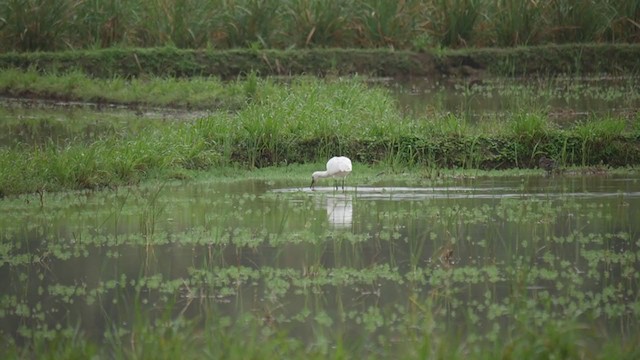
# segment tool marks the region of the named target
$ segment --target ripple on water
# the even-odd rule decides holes
[[[269,190],[276,193],[306,193],[312,195],[336,196],[342,194],[348,194],[360,200],[399,200],[448,199],[493,199],[516,198],[565,198],[569,197],[580,198],[613,198],[620,197],[633,198],[640,197],[640,192],[636,191],[629,192],[611,191],[594,192],[590,191],[569,192],[557,191],[548,191],[544,188],[529,190],[523,190],[516,187],[490,187],[484,188],[472,187],[370,187],[347,187],[337,190],[333,187],[317,187],[313,190],[306,188],[283,188]]]

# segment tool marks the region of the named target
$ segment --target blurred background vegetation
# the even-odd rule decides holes
[[[556,0],[546,1],[524,0],[397,0],[291,0],[277,1],[255,0],[1,0],[0,5],[0,52],[19,51],[50,51],[120,47],[143,47],[174,46],[178,48],[210,49],[253,48],[259,49],[326,48],[387,48],[420,51],[442,48],[480,47],[502,47],[572,43],[638,43],[640,39],[640,0]]]

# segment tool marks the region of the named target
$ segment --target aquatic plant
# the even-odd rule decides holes
[[[287,175],[270,168],[201,179],[186,186],[183,181],[148,183],[115,191],[51,193],[42,204],[36,195],[8,197],[0,201],[0,260],[6,286],[0,298],[2,354],[10,357],[29,356],[42,351],[61,356],[71,353],[129,358],[176,353],[186,356],[307,356],[385,357],[390,354],[406,356],[493,357],[562,356],[580,358],[586,354],[632,356],[638,352],[638,282],[637,195],[637,174],[615,174],[610,177],[571,177],[547,178],[535,171],[509,176],[475,172],[473,177],[448,176],[445,180],[402,177],[403,181],[420,183],[419,187],[381,185],[401,181],[363,164],[356,181],[370,183],[349,194],[304,191],[298,183],[307,183],[310,165],[287,166]],[[353,214],[349,226],[332,227],[328,200],[349,201]]]

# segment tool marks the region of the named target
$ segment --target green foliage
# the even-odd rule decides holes
[[[523,138],[534,138],[542,136],[547,133],[549,124],[545,116],[538,113],[520,113],[515,115],[509,124],[509,130],[513,136]]]
[[[114,357],[124,359],[193,359],[202,358],[251,359],[279,358],[298,359],[349,358],[370,355],[371,350],[358,345],[359,340],[336,336],[336,346],[330,347],[307,345],[293,335],[270,327],[267,317],[262,318],[247,312],[235,319],[225,316],[204,315],[204,327],[195,319],[188,319],[182,316],[172,316],[168,309],[162,315],[154,317],[150,312],[137,308],[133,325],[129,330],[117,329],[116,323],[101,344],[72,331],[62,331],[50,336],[36,336],[21,347],[5,338],[1,353],[8,359],[35,356],[45,359],[82,359],[98,357]],[[445,359],[484,358],[521,359],[564,359],[605,358],[634,359],[640,350],[637,344],[619,345],[617,340],[598,335],[588,326],[572,320],[550,320],[539,326],[523,322],[530,314],[524,311],[518,313],[519,318],[510,330],[510,336],[490,342],[466,344],[454,335],[437,331],[433,321],[433,305],[418,304],[419,309],[415,314],[407,313],[399,330],[404,340],[397,344],[389,342],[375,353],[380,357],[394,356]],[[377,340],[384,342],[382,334]],[[598,343],[598,347],[593,347],[594,341]]]
[[[356,14],[350,13],[353,9],[348,2],[337,0],[318,1],[310,0],[293,0],[284,2],[283,13],[287,15],[285,19],[287,34],[291,39],[291,43],[288,47],[306,48],[313,47],[335,47],[348,46],[353,41],[350,29],[349,19]]]
[[[576,135],[581,138],[587,140],[597,140],[604,143],[609,142],[623,136],[627,127],[627,123],[624,119],[614,118],[599,118],[598,120],[593,119],[589,121],[578,123],[574,128]]]
[[[588,328],[573,322],[564,320],[565,321],[550,321],[542,327],[534,326],[532,328],[531,323],[521,323],[515,336],[502,350],[501,359],[583,359],[591,353],[590,342],[592,335],[588,332]]]
[[[483,5],[482,0],[439,0],[435,2],[436,11],[432,20],[439,35],[441,45],[445,47],[454,47],[467,46],[472,43],[475,28],[480,16],[481,5]]]
[[[317,358],[319,354],[314,351],[308,351],[299,340],[289,337],[285,333],[272,330],[264,325],[264,320],[259,319],[252,315],[247,314],[234,321],[226,317],[217,321],[213,319],[209,320],[210,323],[205,334],[206,338],[215,340],[207,344],[207,355],[212,358],[245,359],[288,358]]]
[[[10,91],[50,91],[63,97],[95,97],[97,93],[103,99],[144,104],[192,104],[210,108],[212,101],[225,111],[201,114],[194,120],[168,121],[110,119],[105,113],[101,121],[83,119],[63,124],[50,116],[8,121],[1,126],[0,166],[8,171],[0,172],[0,194],[4,195],[70,189],[92,189],[138,183],[151,178],[186,178],[195,171],[209,170],[218,166],[237,166],[251,169],[270,166],[323,161],[334,155],[348,155],[356,162],[386,164],[390,172],[401,172],[404,168],[425,166],[434,175],[439,168],[485,169],[536,166],[541,155],[555,159],[563,165],[631,165],[640,163],[640,151],[635,144],[638,137],[638,123],[615,117],[597,118],[563,130],[554,127],[545,113],[530,104],[513,104],[513,114],[505,119],[485,119],[477,124],[471,123],[468,116],[442,113],[424,118],[416,118],[402,115],[387,90],[370,86],[358,79],[320,79],[308,77],[295,78],[287,84],[261,78],[254,73],[227,83],[207,78],[157,78],[124,80],[120,78],[109,80],[91,79],[77,72],[44,76],[32,70],[24,71],[12,70],[0,73],[0,86]],[[533,91],[519,89],[515,96],[530,97]],[[29,87],[22,85],[29,78]]]
[[[20,51],[28,51],[66,49],[68,45],[61,39],[66,38],[69,24],[74,23],[76,12],[74,1],[64,0],[38,0],[34,1],[26,0],[9,0],[0,3],[0,13],[4,15],[0,19],[0,45],[5,49],[12,49]]]
[[[598,1],[562,0],[550,2],[545,10],[547,24],[546,29],[546,37],[552,42],[561,43],[584,42],[593,42],[601,40],[603,36],[611,26],[612,21],[619,19],[616,10],[612,5],[613,1],[604,0]]]
[[[527,1],[501,0],[450,0],[424,1],[410,0],[395,2],[377,0],[339,1],[297,0],[275,1],[245,0],[230,1],[182,0],[89,1],[73,0],[10,0],[0,2],[0,49],[20,51],[42,51],[115,47],[149,47],[166,46],[195,49],[218,49],[249,48],[255,50],[274,48],[340,47],[359,48],[392,47],[396,49],[416,48],[428,38],[431,45],[438,44],[448,47],[498,45],[511,45],[584,42],[637,42],[640,36],[638,2],[634,0],[590,0]],[[424,37],[417,44],[413,41],[416,36]]]
[[[187,80],[180,78],[164,78],[156,77],[149,79],[136,78],[127,80],[117,76],[106,79],[94,79],[77,70],[72,70],[68,72],[55,72],[42,74],[32,68],[27,70],[8,69],[0,72],[0,92],[12,96],[18,97],[26,95],[58,99],[69,99],[100,103],[129,104],[133,103],[150,106],[160,106],[202,108],[209,108],[214,104],[223,109],[233,110],[243,106],[245,102],[257,95],[257,83],[261,81],[255,75],[250,76],[248,80],[225,84],[219,79],[211,77],[206,78],[196,77]],[[269,84],[260,87],[262,91],[269,91]]]
[[[617,155],[615,148],[616,141],[623,138],[623,134],[627,128],[627,124],[624,120],[620,119],[605,118],[600,121],[590,121],[577,124],[575,128],[575,133],[581,144],[581,164],[583,166],[610,162],[611,158]]]
[[[421,22],[420,18],[424,16],[425,6],[423,2],[414,0],[395,2],[391,2],[382,0],[362,1],[363,9],[353,10],[356,14],[356,23],[352,25],[357,32],[358,47],[388,47],[402,49],[410,48],[412,44],[410,42],[417,34],[425,30],[420,26]]]
[[[97,344],[87,340],[86,337],[79,333],[75,333],[70,336],[66,331],[57,334],[52,338],[36,340],[33,346],[33,353],[38,354],[38,358],[43,359],[85,359],[92,358],[98,355],[99,351]]]
[[[543,21],[541,14],[542,8],[537,2],[514,0],[500,0],[494,2],[495,9],[493,9],[494,19],[492,23],[494,32],[487,40],[493,40],[497,46],[503,47],[523,45],[527,45],[531,43],[537,43],[540,33],[543,29],[538,22]]]

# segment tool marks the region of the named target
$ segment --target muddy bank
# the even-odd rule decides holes
[[[361,75],[398,77],[405,76],[436,77],[449,76],[475,79],[485,76],[524,76],[570,74],[593,74],[597,73],[618,74],[638,73],[640,69],[640,45],[627,45],[596,44],[590,45],[577,44],[495,49],[472,49],[430,52],[423,53],[385,49],[362,50],[358,49],[262,50],[240,49],[219,51],[211,50],[183,50],[172,48],[128,49],[116,48],[88,51],[19,53],[0,54],[0,68],[36,68],[45,71],[65,71],[76,69],[95,77],[194,76],[214,76],[224,78],[233,78],[253,71],[263,76],[315,75],[320,76],[363,74]]]

